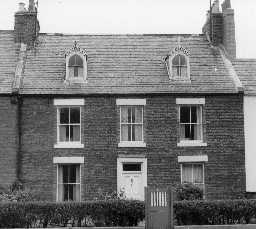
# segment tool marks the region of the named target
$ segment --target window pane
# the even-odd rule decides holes
[[[67,165],[62,165],[63,177],[63,183],[68,183],[69,181],[69,166]]]
[[[143,111],[143,107],[139,106],[135,108],[135,123],[142,123],[143,117],[142,119]]]
[[[180,57],[180,64],[181,66],[185,66],[186,64],[186,59],[184,55],[179,55]]]
[[[192,180],[192,165],[190,164],[183,164],[182,167],[182,182],[185,183],[190,183],[194,182]]]
[[[130,125],[122,124],[121,127],[121,141],[128,141],[128,126]]]
[[[70,123],[80,123],[80,108],[70,108]]]
[[[70,141],[80,141],[80,125],[70,125]]]
[[[76,183],[76,167],[78,166],[74,165],[69,165],[69,171],[70,175],[69,173],[69,179],[68,183]]]
[[[142,125],[134,125],[135,133],[135,141],[142,141],[143,140],[142,137],[142,133],[143,129],[142,131]]]
[[[61,108],[59,109],[60,117],[60,124],[68,124],[69,122],[69,108]]]
[[[184,107],[180,107],[180,122],[183,123],[190,123],[190,107],[186,106],[182,106]]]
[[[126,106],[122,106],[121,109],[121,122],[123,123],[127,123],[128,121],[128,107]]]
[[[78,77],[78,67],[74,67],[73,70],[74,68],[74,77]]]
[[[197,140],[202,140],[202,129],[200,124],[196,124],[195,126],[194,124],[194,139]]]
[[[73,201],[80,201],[80,184],[76,184],[74,185],[73,186]]]
[[[192,106],[191,109],[191,123],[197,123],[197,107],[196,106]]]
[[[64,142],[69,141],[69,126],[67,125],[63,125],[59,126],[59,140],[60,142]]]
[[[69,58],[69,65],[68,65],[69,67],[76,66],[83,67],[83,61],[81,57],[78,55],[77,54],[73,55],[73,56]]]
[[[196,183],[204,183],[203,180],[203,165],[201,164],[194,164],[193,167],[193,177],[194,175],[193,180],[194,178],[193,182]]]
[[[132,108],[130,107],[128,107],[128,123],[131,123],[132,121]]]
[[[173,67],[172,72],[173,77],[177,77],[180,76],[180,67]]]
[[[141,163],[124,163],[123,166],[123,171],[141,171]]]
[[[187,75],[187,68],[185,67],[181,67],[180,70],[180,76],[182,77],[186,77]]]
[[[172,65],[176,66],[174,65],[178,66],[179,64],[179,60],[180,56],[179,58],[180,55],[176,55],[172,60]]]

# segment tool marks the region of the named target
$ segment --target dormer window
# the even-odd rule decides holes
[[[69,70],[69,77],[75,77],[73,78],[79,77],[83,77],[83,59],[77,54],[75,54],[69,58],[68,66]]]
[[[178,77],[183,78],[187,77],[187,64],[186,57],[183,55],[179,54],[175,56],[174,57],[172,60],[172,76],[174,77]]]
[[[66,59],[66,75],[65,80],[72,82],[79,83],[81,83],[86,82],[87,76],[87,56],[86,51],[78,46],[77,42],[74,42],[74,46],[69,50],[67,51],[65,55]]]
[[[189,81],[190,83],[190,74],[189,55],[189,51],[183,47],[182,46],[178,46],[168,55],[166,59],[166,63],[170,80],[176,80]]]

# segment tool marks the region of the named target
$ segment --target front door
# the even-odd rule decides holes
[[[144,199],[144,188],[146,185],[146,164],[145,159],[132,159],[128,160],[128,158],[126,158],[122,160],[119,160],[118,167],[118,189],[119,193],[120,191],[124,192],[125,197],[129,199],[145,200]]]

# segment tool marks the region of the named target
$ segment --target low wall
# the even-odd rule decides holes
[[[256,224],[252,225],[207,225],[189,226],[175,226],[175,229],[256,229]],[[67,227],[64,229],[144,229],[144,227]],[[50,228],[53,229],[60,229],[58,228]],[[17,227],[16,229],[18,229]],[[38,229],[40,229],[39,227]]]

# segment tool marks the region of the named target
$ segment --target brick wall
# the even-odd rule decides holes
[[[11,103],[11,100],[9,96],[1,96],[0,99],[0,142],[0,186],[6,187],[10,185],[15,181],[16,177],[16,163],[17,143],[17,123],[16,121],[17,109],[16,105]]]
[[[53,156],[84,156],[85,160],[82,181],[83,199],[92,199],[100,189],[105,192],[116,190],[117,180],[116,173],[117,156],[121,154],[143,155],[147,156],[148,170],[148,186],[159,186],[174,185],[180,182],[180,166],[177,159],[179,155],[194,155],[207,154],[209,159],[205,166],[205,172],[206,194],[207,198],[236,198],[245,192],[244,144],[242,95],[224,95],[222,96],[206,96],[206,102],[204,112],[207,147],[177,147],[178,113],[175,96],[148,96],[145,111],[145,140],[147,144],[147,148],[118,148],[119,134],[119,118],[115,97],[86,97],[84,107],[82,111],[82,142],[86,146],[82,149],[54,149],[53,147],[56,142],[56,109],[51,98],[25,98],[22,110],[23,114],[22,161],[22,177],[26,184],[38,190],[45,199],[56,200],[56,168],[53,164]]]

